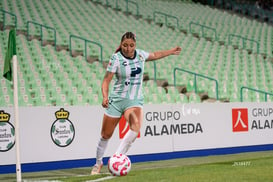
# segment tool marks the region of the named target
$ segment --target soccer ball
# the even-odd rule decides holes
[[[129,172],[131,168],[131,162],[127,155],[121,154],[114,154],[113,156],[109,158],[108,163],[108,169],[110,173],[114,176],[126,176]]]

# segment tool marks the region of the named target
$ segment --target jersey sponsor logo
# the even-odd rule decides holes
[[[137,68],[131,68],[131,75],[129,76],[134,77],[136,76],[136,75],[141,73],[142,69],[139,67],[135,67]]]
[[[127,86],[130,85],[130,81],[125,81],[125,85]]]
[[[130,62],[126,61],[125,61],[121,64],[126,67],[126,66],[130,65],[134,65],[139,63],[139,61]]]
[[[124,66],[128,66],[129,65],[127,61],[125,61],[121,64]]]
[[[132,85],[140,85],[142,83],[140,82],[131,83],[130,81],[125,81],[125,84],[124,82],[125,86]]]
[[[135,67],[137,68],[131,68],[131,72],[130,76],[133,78],[137,76],[136,75],[141,73],[142,71],[143,70],[139,67]],[[133,79],[131,79],[131,81],[127,80],[123,83],[127,86],[130,85],[139,85],[142,83],[138,82],[132,82],[135,80]]]

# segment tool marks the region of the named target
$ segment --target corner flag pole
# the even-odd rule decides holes
[[[17,182],[21,182],[22,181],[21,172],[20,153],[20,145],[19,122],[19,114],[18,97],[18,85],[17,68],[17,56],[15,55],[14,54],[12,58],[13,66],[13,76],[14,94],[14,104],[15,122],[15,128],[16,152],[16,172]]]
[[[11,81],[13,80],[14,107],[15,123],[15,131],[16,161],[16,168],[17,182],[21,182],[22,180],[21,173],[20,152],[20,145],[19,122],[18,93],[18,81],[17,66],[16,45],[16,31],[17,30],[13,29],[9,31],[8,46],[5,58],[3,75],[7,80]],[[11,62],[13,63],[12,65],[11,67]]]

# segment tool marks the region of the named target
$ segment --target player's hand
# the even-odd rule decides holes
[[[182,49],[181,47],[177,46],[172,49],[173,53],[171,54],[175,55],[179,55]]]
[[[102,107],[107,108],[108,108],[109,103],[109,99],[106,97],[104,97],[102,103]]]

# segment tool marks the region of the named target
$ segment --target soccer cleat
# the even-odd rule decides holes
[[[101,169],[103,166],[103,164],[95,164],[93,167],[92,172],[91,170],[91,175],[95,175],[100,174]]]

